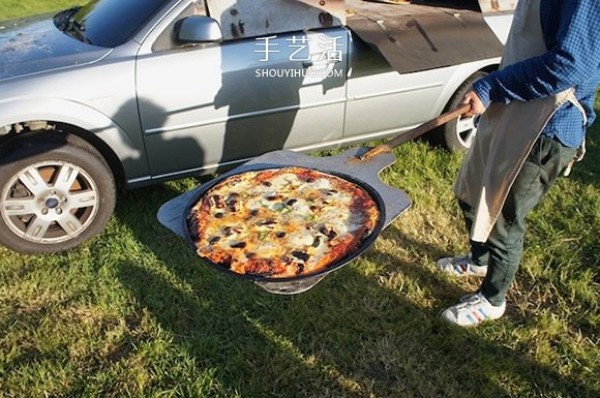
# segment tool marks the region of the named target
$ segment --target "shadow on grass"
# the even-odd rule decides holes
[[[470,330],[461,330],[444,325],[438,318],[438,311],[466,292],[422,265],[404,263],[394,256],[372,249],[366,252],[361,260],[329,276],[308,292],[292,297],[271,295],[249,282],[230,277],[204,265],[183,241],[171,235],[155,221],[139,217],[139,213],[155,215],[161,204],[178,194],[164,186],[127,193],[117,210],[117,217],[134,232],[137,238],[161,263],[154,268],[126,262],[119,265],[118,276],[123,286],[134,294],[141,310],[146,309],[174,338],[174,343],[194,357],[198,373],[213,371],[216,379],[209,396],[248,396],[315,397],[348,396],[410,397],[459,396],[488,397],[505,396],[523,389],[534,395],[596,397],[599,392],[568,378],[499,342],[484,338]],[[401,286],[390,288],[383,281],[396,273],[401,273],[406,279],[444,301],[438,308],[423,307],[402,294],[410,292]],[[435,258],[444,253],[440,249],[410,239],[393,226],[384,231],[384,237],[409,246],[430,258]],[[376,275],[367,278],[356,270],[366,260],[378,266]],[[511,315],[498,322],[511,323]],[[493,335],[494,325],[484,326]],[[178,386],[183,391],[190,386]]]

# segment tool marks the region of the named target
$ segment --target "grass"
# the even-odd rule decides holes
[[[386,182],[406,190],[415,202],[414,207],[387,229],[369,251],[304,294],[292,297],[274,296],[253,285],[203,266],[184,242],[168,233],[154,218],[161,204],[196,185],[191,178],[121,194],[115,215],[104,233],[78,249],[64,254],[41,257],[18,255],[0,247],[0,397],[66,396],[199,397],[591,397],[600,396],[600,312],[597,304],[600,291],[600,244],[596,232],[600,230],[600,126],[592,127],[589,154],[570,179],[562,179],[530,220],[524,263],[509,294],[508,315],[474,330],[458,330],[439,321],[438,312],[478,286],[476,280],[459,280],[437,274],[433,265],[437,257],[466,250],[465,232],[450,187],[462,157],[419,143],[405,144],[395,151],[398,161],[382,175]],[[1,0],[0,16],[7,17],[56,8],[69,2]]]

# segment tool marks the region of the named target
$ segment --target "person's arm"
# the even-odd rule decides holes
[[[557,45],[541,56],[534,57],[509,66],[502,70],[493,73],[474,83],[473,90],[486,108],[492,102],[510,103],[512,101],[526,101],[553,95],[572,87],[586,80],[590,73],[595,73],[600,65],[600,31],[597,26],[600,21],[600,0],[562,0],[556,2],[560,19],[558,31],[558,41]]]

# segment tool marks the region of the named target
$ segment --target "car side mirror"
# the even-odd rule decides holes
[[[175,30],[177,41],[184,43],[199,43],[218,42],[222,41],[222,33],[219,25],[217,21],[206,16],[200,16],[196,15],[187,17],[177,22],[175,26]]]

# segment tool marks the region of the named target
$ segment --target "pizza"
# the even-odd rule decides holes
[[[189,232],[199,256],[239,274],[276,278],[295,277],[317,273],[356,251],[379,224],[380,212],[376,202],[365,189],[354,183],[334,175],[299,167],[280,168],[246,172],[228,177],[211,188],[192,206],[187,217]]]

